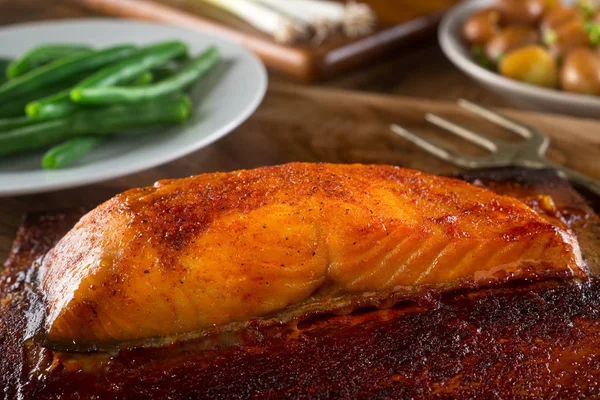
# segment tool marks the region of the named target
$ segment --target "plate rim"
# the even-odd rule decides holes
[[[40,182],[35,185],[27,185],[20,187],[13,185],[6,189],[0,186],[0,197],[18,196],[52,192],[61,190],[86,186],[127,176],[163,165],[183,157],[208,146],[230,133],[246,121],[253,114],[263,101],[268,87],[268,74],[264,63],[253,53],[239,43],[207,32],[159,22],[105,17],[95,17],[82,19],[75,18],[47,21],[38,21],[19,23],[0,27],[0,35],[15,31],[36,28],[49,28],[73,24],[99,24],[132,25],[166,28],[193,33],[203,37],[233,46],[247,58],[252,64],[257,73],[254,78],[257,82],[258,89],[252,97],[252,101],[245,105],[235,119],[228,122],[211,134],[200,139],[187,146],[182,146],[175,151],[168,152],[162,157],[137,162],[132,167],[121,170],[115,170],[105,175],[101,174],[78,176],[66,181]],[[51,173],[61,173],[60,169]],[[40,168],[39,173],[47,172]],[[7,173],[0,172],[0,180],[2,175]]]

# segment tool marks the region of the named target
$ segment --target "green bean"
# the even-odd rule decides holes
[[[149,84],[153,82],[154,78],[154,76],[152,72],[147,72],[142,75],[141,75],[129,84],[131,85],[129,86],[144,86]]]
[[[187,46],[183,43],[179,41],[169,41],[160,43],[141,49],[139,54],[129,57],[115,64],[108,66],[80,83],[77,87],[88,87],[111,86],[131,81],[143,74],[153,69],[166,63],[170,60],[187,52]]]
[[[93,105],[130,104],[154,99],[181,91],[187,89],[202,77],[216,65],[220,59],[220,55],[218,51],[215,47],[211,47],[194,59],[178,73],[170,78],[152,85],[135,88],[111,87],[102,87],[87,88],[77,87],[71,91],[71,98],[75,103]]]
[[[44,96],[39,96],[27,102],[22,106],[22,110],[31,118],[37,120],[45,120],[59,118],[67,116],[78,110],[80,108],[69,99],[69,94],[73,86],[73,84],[59,91],[53,91]],[[149,72],[138,77],[130,84],[133,86],[143,86],[152,82],[153,78],[152,74]],[[81,80],[74,83],[80,83]]]
[[[179,41],[161,43],[147,47],[136,54],[116,64],[110,65],[79,83],[75,88],[106,87],[128,82],[158,66],[162,65],[175,57],[187,53],[187,46]],[[69,91],[65,91],[52,96],[35,101],[28,105],[26,111],[29,116],[36,119],[52,119],[67,116],[78,110],[78,106],[71,101]]]
[[[174,100],[169,99],[132,106],[115,106],[103,109],[92,109],[79,112],[68,117],[46,121],[5,132],[0,137],[0,155],[7,155],[29,150],[47,147],[75,137],[86,136],[105,136],[113,133],[146,126],[182,123],[190,118],[192,105],[189,97],[183,96]]]
[[[130,56],[138,51],[136,47],[127,45],[121,45],[88,54],[86,53],[78,53],[57,60],[14,79],[8,81],[0,87],[0,103],[20,96],[24,96],[35,92],[45,87],[68,79],[75,74],[96,69]]]
[[[23,116],[25,115],[25,106],[32,100],[29,98],[24,99],[26,100],[20,101],[14,100],[2,105],[0,108],[0,118],[9,118]]]
[[[42,45],[32,49],[20,57],[14,60],[9,66],[7,70],[7,76],[10,78],[15,78],[58,59],[78,53],[92,53],[91,49],[87,46],[70,44],[51,44],[47,45]]]
[[[65,167],[91,151],[105,140],[103,137],[87,136],[72,138],[49,149],[44,155],[42,159],[42,167],[45,169],[55,169]]]
[[[73,86],[81,81],[80,80],[60,90],[50,91],[47,95],[41,96],[31,99],[24,104],[20,109],[31,118],[37,120],[47,120],[67,116],[78,110],[79,107],[71,102],[69,98],[69,93]],[[148,73],[141,75],[134,80],[130,85],[137,86],[143,86],[152,82],[153,78],[152,73]]]
[[[11,62],[11,60],[7,59],[0,59],[0,85],[4,83],[4,82],[8,80],[8,74],[7,70]]]
[[[5,131],[7,131],[19,128],[26,126],[31,125],[38,122],[27,117],[17,117],[15,118],[6,118],[0,119],[0,134]]]
[[[25,110],[27,104],[40,98],[43,98],[57,93],[66,89],[69,89],[89,75],[88,72],[80,73],[62,82],[43,88],[36,92],[7,101],[0,105],[0,118],[17,117],[26,115]]]
[[[160,81],[171,77],[175,75],[179,70],[179,66],[175,63],[169,63],[155,69],[152,71],[155,79],[155,81]]]

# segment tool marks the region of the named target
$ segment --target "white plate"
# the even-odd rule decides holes
[[[0,196],[27,194],[61,189],[89,184],[130,174],[168,162],[206,146],[230,132],[250,116],[261,102],[267,88],[267,76],[264,66],[253,54],[236,44],[202,33],[159,24],[126,20],[92,19],[93,20],[24,24],[0,29],[0,57],[15,57],[38,44],[54,42],[81,43],[97,47],[126,43],[141,44],[173,39],[180,39],[190,46],[191,54],[197,54],[213,43],[219,48],[225,61],[192,90],[196,110],[193,119],[180,127],[149,133],[143,138],[129,138],[115,137],[68,168],[52,171],[43,170],[39,165],[43,152],[14,156],[0,161]]]
[[[459,68],[474,79],[491,90],[519,105],[532,109],[543,111],[568,114],[584,117],[600,118],[600,98],[596,96],[589,96],[564,92],[554,89],[549,89],[535,86],[507,78],[481,67],[471,59],[468,49],[462,38],[462,26],[465,20],[476,11],[491,5],[493,0],[474,0],[463,2],[449,11],[442,20],[439,30],[439,40],[442,48],[447,57]]]

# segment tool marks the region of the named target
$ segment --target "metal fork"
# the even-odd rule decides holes
[[[486,108],[463,99],[458,100],[459,106],[526,139],[525,142],[513,143],[493,138],[483,136],[443,118],[431,113],[426,114],[425,119],[429,122],[489,151],[489,155],[476,156],[460,153],[418,136],[396,124],[391,125],[390,129],[395,133],[416,145],[432,155],[461,167],[469,169],[480,168],[514,166],[533,168],[545,168],[550,167],[556,169],[561,176],[585,187],[600,197],[600,182],[545,158],[545,153],[550,143],[549,139],[539,131]]]

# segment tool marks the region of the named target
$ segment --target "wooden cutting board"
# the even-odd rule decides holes
[[[0,199],[0,259],[5,260],[23,214],[27,212],[84,206],[92,207],[128,188],[149,185],[162,178],[174,178],[215,171],[227,171],[297,161],[349,163],[383,163],[418,169],[439,174],[458,172],[456,168],[424,153],[413,145],[391,133],[388,128],[390,123],[399,123],[411,130],[439,140],[461,150],[470,152],[476,149],[427,124],[423,119],[424,112],[434,112],[492,135],[514,138],[504,132],[463,112],[454,104],[421,99],[375,95],[337,90],[315,89],[289,84],[271,86],[263,103],[252,117],[238,129],[218,142],[177,161],[134,175],[86,187],[44,194]],[[510,110],[507,114],[545,132],[552,140],[549,154],[552,159],[600,180],[600,122],[589,120]]]
[[[157,21],[204,31],[229,38],[246,46],[259,55],[270,68],[303,81],[311,81],[328,78],[355,67],[367,64],[387,54],[391,53],[401,45],[428,35],[432,36],[443,12],[460,0],[427,0],[423,1],[403,0],[361,0],[370,4],[379,17],[379,28],[369,36],[354,39],[342,38],[327,39],[323,43],[288,46],[275,43],[271,38],[231,15],[203,3],[199,0],[69,0],[104,14]]]

